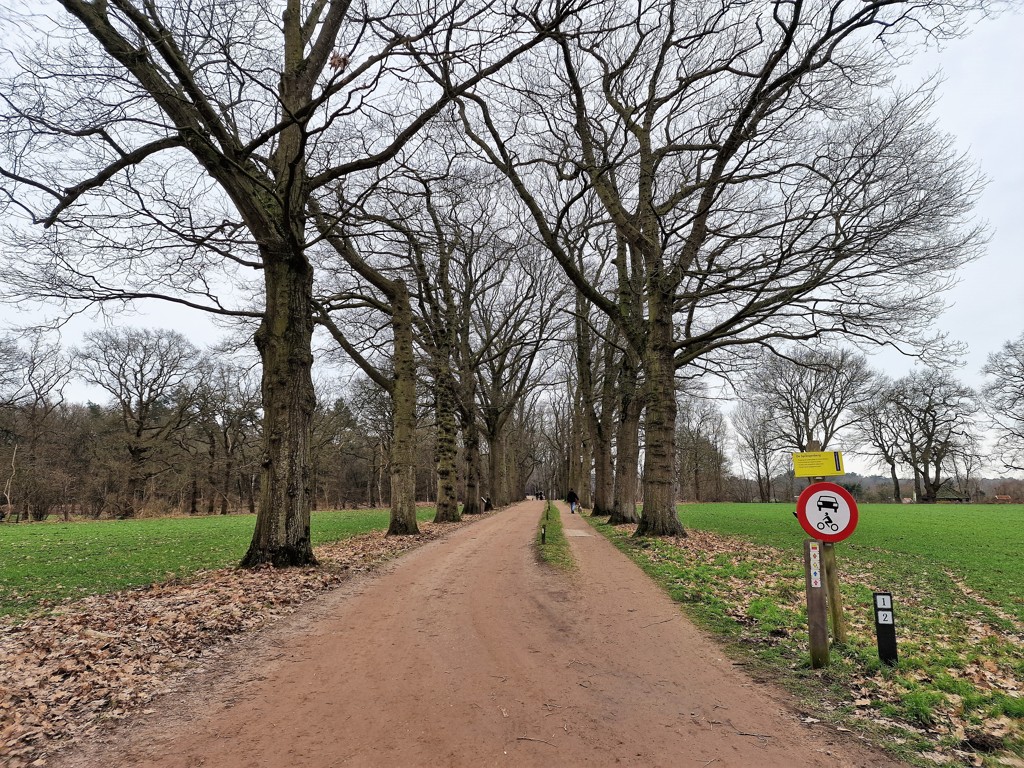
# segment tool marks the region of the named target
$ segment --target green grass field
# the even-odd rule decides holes
[[[0,524],[0,616],[27,613],[45,601],[55,601],[150,584],[176,577],[183,578],[201,570],[233,566],[240,561],[250,543],[256,519],[250,515],[59,523]],[[388,510],[313,512],[312,535],[314,546],[388,527]],[[417,517],[422,521],[432,519],[435,510],[421,507]]]
[[[860,562],[888,559],[894,568],[912,570],[941,568],[952,572],[970,587],[1024,621],[1024,505],[918,505],[874,504],[859,506],[859,523],[854,535],[836,546],[838,558]],[[782,548],[799,549],[806,536],[793,515],[793,504],[697,504],[680,506],[680,517],[685,526],[746,537],[756,542]]]
[[[719,637],[754,677],[778,682],[797,696],[802,710],[819,719],[854,730],[913,764],[935,765],[927,755],[937,752],[951,765],[1005,766],[1000,757],[1020,761],[1024,756],[1024,602],[1021,589],[1024,582],[1024,505],[917,506],[913,505],[862,505],[858,530],[836,549],[849,636],[846,644],[832,647],[832,664],[824,671],[809,667],[802,547],[805,535],[788,504],[689,504],[679,506],[680,519],[693,535],[682,541],[631,538],[628,528],[612,528],[593,518],[589,522],[632,558],[699,622]],[[893,592],[900,657],[896,669],[880,665],[875,644],[871,592]]]

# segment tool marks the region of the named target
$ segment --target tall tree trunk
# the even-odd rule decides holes
[[[589,420],[592,422],[591,436],[594,453],[594,465],[595,479],[593,515],[610,515],[614,504],[614,466],[611,445],[611,435],[614,428],[616,411],[615,400],[617,394],[616,379],[612,374],[615,362],[615,348],[610,339],[604,340],[603,378],[600,399],[601,411],[600,416]]]
[[[580,508],[593,509],[593,502],[591,490],[591,470],[593,462],[593,448],[587,429],[583,427],[580,453],[579,484]]]
[[[391,450],[391,513],[387,535],[414,535],[419,533],[416,517],[416,389],[416,366],[414,354],[412,310],[407,290],[399,290],[393,300],[392,324],[394,339],[393,436]]]
[[[645,456],[643,478],[643,512],[635,536],[652,536],[686,535],[676,511],[674,485],[676,402],[675,394],[673,334],[671,304],[668,296],[659,296],[651,302],[651,335],[644,353],[644,371],[647,378],[645,431]]]
[[[506,456],[505,438],[500,429],[495,429],[487,434],[490,449],[489,454],[489,467],[488,476],[490,497],[493,505],[498,508],[507,506],[509,502],[508,497],[506,470],[505,464]]]
[[[277,567],[315,565],[310,533],[311,436],[316,399],[311,374],[313,359],[311,341],[314,327],[312,301],[313,268],[305,254],[308,193],[305,159],[305,127],[296,121],[281,130],[269,164],[274,178],[274,190],[250,189],[238,197],[246,203],[261,200],[261,205],[242,215],[261,219],[267,231],[259,233],[266,303],[260,325],[253,337],[262,361],[261,391],[264,416],[259,506],[253,540],[241,564],[244,568],[267,564]],[[314,84],[306,72],[304,35],[299,2],[289,0],[282,15],[283,55],[279,94],[282,115],[298,115],[309,103]]]
[[[244,568],[268,563],[276,567],[315,565],[310,536],[310,439],[315,400],[311,371],[313,359],[311,345],[313,326],[311,311],[312,269],[304,257],[284,251],[265,255],[266,310],[254,339],[262,361],[262,390],[264,421],[260,486],[261,490],[256,525],[251,545],[241,564]]]
[[[216,469],[217,463],[216,459],[217,449],[217,442],[214,436],[210,435],[208,451],[208,457],[209,463],[208,468],[207,481],[209,492],[206,514],[213,515],[216,504],[216,500],[218,480]]]
[[[893,484],[893,498],[895,503],[902,503],[901,489],[896,467],[896,462],[894,461],[889,462],[891,480]]]
[[[595,440],[594,461],[595,485],[592,515],[611,515],[614,501],[614,466],[610,441],[606,433]]]
[[[479,514],[483,511],[481,505],[481,490],[480,486],[481,472],[480,439],[479,429],[474,418],[471,414],[464,422],[462,427],[466,466],[466,492],[463,507],[463,515]]]
[[[435,523],[448,522],[458,522],[460,518],[457,499],[457,470],[456,466],[457,450],[456,434],[457,430],[454,396],[451,382],[446,371],[438,375],[436,383],[436,406],[437,494]]]
[[[637,390],[637,379],[638,373],[635,365],[624,360],[619,379],[620,406],[616,434],[615,478],[614,500],[609,520],[609,524],[630,524],[639,522],[637,511],[637,497],[640,419],[643,407],[643,400]]]
[[[229,454],[226,460],[223,476],[221,499],[221,504],[220,515],[227,515],[229,511],[229,498],[231,487],[231,481],[234,471],[233,462]]]

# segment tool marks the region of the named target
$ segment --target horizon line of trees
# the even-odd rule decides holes
[[[257,372],[217,350],[199,350],[177,331],[114,327],[88,334],[80,348],[67,352],[36,334],[21,345],[11,336],[0,339],[0,456],[3,514],[11,520],[42,520],[52,515],[123,518],[164,514],[223,514],[256,511],[261,420]],[[895,381],[869,369],[865,358],[848,350],[792,349],[785,357],[761,356],[736,387],[739,400],[728,414],[700,381],[679,379],[674,494],[677,501],[790,501],[800,489],[788,466],[790,452],[806,450],[809,440],[870,456],[890,478],[890,491],[872,490],[871,500],[901,501],[909,495],[919,502],[985,497],[979,486],[984,461],[979,430],[1013,423],[1006,415],[981,423],[979,416],[1001,406],[1016,379],[1006,377],[1024,335],[990,358],[984,369],[991,379],[982,394],[973,392],[948,372],[924,368]],[[597,431],[621,418],[612,396],[608,411],[588,420],[579,378],[533,379],[534,383],[508,416],[502,465],[493,464],[486,420],[492,400],[481,396],[475,416],[485,434],[481,455],[489,467],[480,494],[500,506],[536,493],[562,495],[568,487],[578,488],[585,507],[600,515],[601,478]],[[345,392],[329,382],[319,385],[313,435],[313,509],[387,505],[392,411],[387,393],[366,377],[355,379]],[[421,393],[415,497],[418,502],[437,502],[439,444],[437,406]],[[74,377],[98,388],[107,398],[99,404],[67,402],[63,393]],[[464,497],[468,471],[464,441],[455,440],[452,478],[457,497]],[[1002,433],[1004,469],[1015,470],[1020,447]],[[542,359],[564,373],[576,369],[575,353]],[[604,476],[611,479],[610,499],[615,499],[615,460]],[[613,437],[610,454],[619,454]]]

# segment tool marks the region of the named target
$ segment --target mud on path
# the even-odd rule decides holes
[[[741,673],[681,615],[680,610],[630,561],[577,516],[561,513],[579,570],[569,577],[537,563],[532,544],[544,502],[525,502],[413,551],[374,575],[330,594],[313,608],[287,620],[228,657],[219,677],[197,680],[193,692],[99,744],[64,756],[57,766],[107,766],[323,768],[334,766],[684,766],[711,767],[893,766],[886,758],[829,732],[804,726],[782,701]]]

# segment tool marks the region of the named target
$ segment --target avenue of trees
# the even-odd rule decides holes
[[[731,4],[581,0],[355,3],[344,0],[231,0],[210,4],[167,0],[58,0],[55,19],[4,11],[10,29],[0,67],[0,205],[7,300],[71,313],[146,300],[169,302],[219,316],[259,358],[249,365],[162,331],[97,331],[71,355],[45,342],[4,339],[3,385],[8,504],[40,515],[48,503],[29,500],[28,477],[38,474],[39,498],[75,499],[83,510],[128,516],[156,497],[186,511],[252,507],[258,518],[245,565],[311,563],[310,512],[315,504],[388,502],[393,535],[416,533],[416,498],[436,500],[440,522],[479,511],[481,496],[501,507],[529,491],[579,488],[585,504],[617,521],[639,521],[638,535],[682,534],[675,500],[728,494],[729,428],[710,393],[730,381],[743,404],[733,417],[739,459],[767,498],[780,453],[851,430],[894,472],[911,469],[920,500],[933,500],[947,477],[977,473],[980,451],[970,427],[983,401],[938,369],[884,382],[854,352],[820,352],[841,343],[893,344],[918,355],[941,350],[929,332],[955,270],[978,255],[985,235],[972,218],[978,176],[930,121],[931,91],[893,86],[892,69],[926,41],[957,36],[980,5],[889,0]],[[1009,349],[986,369],[995,384],[985,394],[1009,467],[1020,463],[1020,421]],[[64,402],[63,387],[72,374],[106,392],[107,402],[85,406]],[[360,372],[341,392],[315,382],[314,361]],[[96,435],[65,441],[77,457],[59,458],[60,434]],[[862,414],[892,413],[877,431]]]

